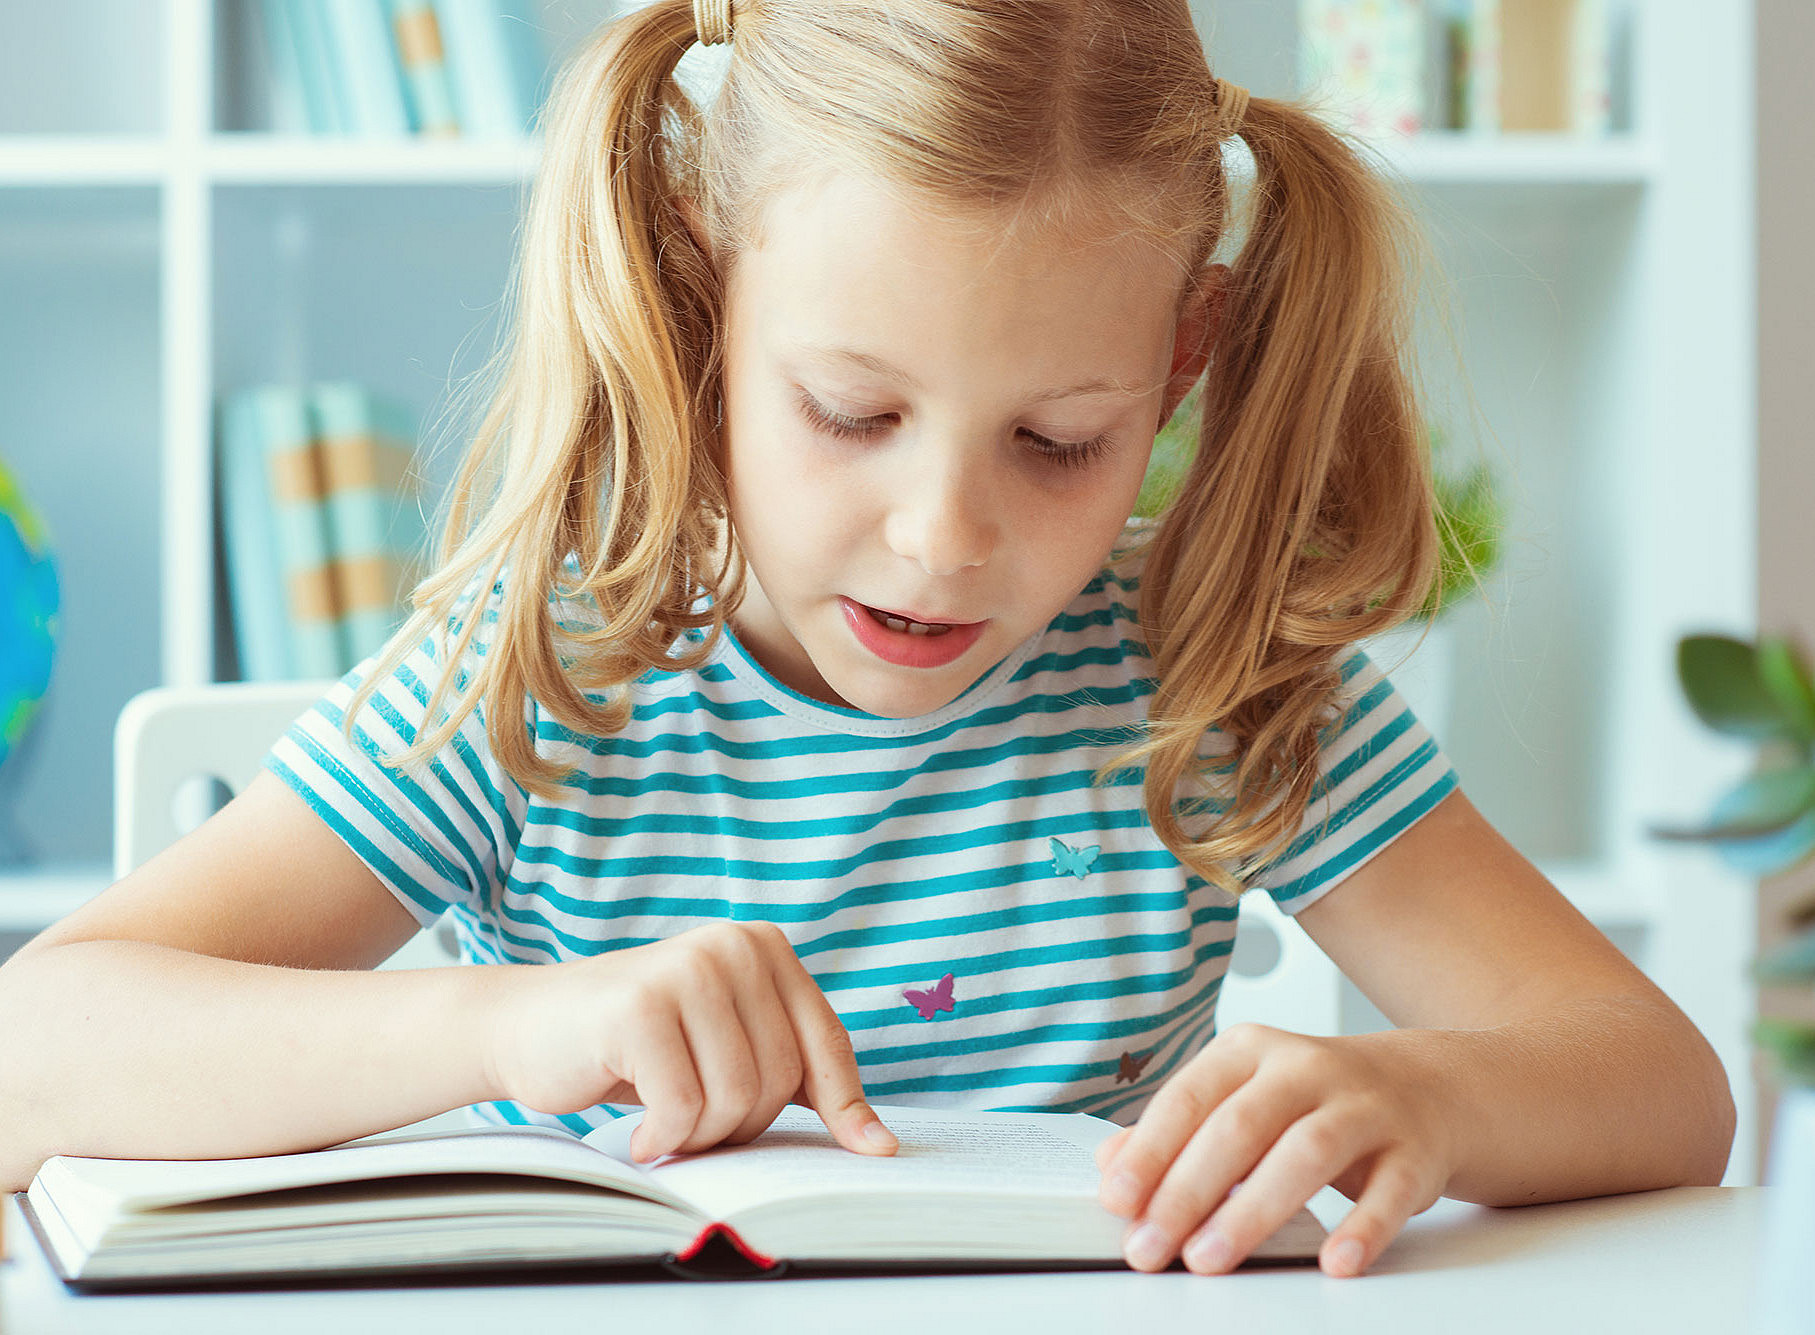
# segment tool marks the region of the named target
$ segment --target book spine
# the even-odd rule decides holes
[[[424,533],[414,475],[414,424],[407,409],[352,382],[324,382],[311,388],[310,409],[322,459],[326,519],[342,616],[341,623],[349,667],[380,650],[404,619],[407,591],[415,573],[416,555]]]
[[[685,1248],[661,1258],[661,1264],[674,1274],[693,1279],[749,1278],[751,1266],[763,1277],[778,1277],[785,1271],[787,1263],[782,1259],[764,1254],[751,1247],[730,1225],[720,1222],[706,1224]]]
[[[297,45],[312,129],[318,134],[335,135],[350,133],[352,129],[337,62],[334,58],[324,15],[319,0],[279,0],[286,8],[290,29]]]
[[[241,678],[251,681],[274,681],[294,678],[285,613],[285,588],[273,534],[274,514],[270,490],[266,483],[265,448],[260,421],[251,393],[241,391],[223,397],[217,411],[218,505],[231,611],[232,634]]]
[[[529,14],[516,5],[493,3],[489,0],[433,0],[451,76],[457,116],[463,131],[477,137],[521,137],[527,133],[546,64],[546,52]]]
[[[411,132],[400,71],[381,0],[323,0],[323,9],[330,32],[330,48],[352,107],[354,133],[368,136],[401,136]]]
[[[1458,98],[1459,128],[1481,133],[1497,133],[1501,128],[1501,49],[1500,0],[1464,0],[1463,13],[1457,21],[1459,49],[1456,56],[1462,88]]]
[[[409,97],[411,124],[418,134],[449,137],[459,132],[440,32],[432,0],[387,0],[392,32]]]
[[[281,0],[262,0],[257,12],[267,63],[271,129],[276,133],[292,135],[309,133],[311,126],[310,114],[305,98],[299,51],[290,24],[290,19]]]
[[[252,391],[263,439],[267,485],[271,493],[278,565],[281,570],[291,649],[290,666],[301,678],[335,678],[345,671],[346,653],[340,627],[339,596],[329,548],[321,451],[316,446],[304,391],[289,385],[266,385]]]
[[[1510,131],[1560,132],[1572,129],[1575,72],[1573,48],[1580,7],[1576,0],[1523,0],[1501,4],[1499,16],[1501,58],[1500,119],[1503,128]]]
[[[1578,0],[1571,46],[1570,97],[1570,129],[1577,134],[1598,135],[1609,133],[1612,126],[1611,106],[1612,28],[1614,19],[1605,0]]]

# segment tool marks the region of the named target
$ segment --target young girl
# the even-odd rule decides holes
[[[348,677],[277,745],[262,776],[209,823],[33,942],[0,972],[0,1178],[21,1189],[47,1154],[210,1158],[311,1149],[471,1104],[484,1120],[586,1128],[640,1105],[639,1157],[751,1139],[791,1100],[810,1105],[853,1152],[892,1152],[870,1103],[1084,1110],[1125,1124],[1102,1154],[1104,1205],[1128,1218],[1131,1265],[1225,1271],[1326,1183],[1357,1201],[1322,1252],[1328,1273],[1357,1274],[1439,1194],[1503,1205],[1721,1179],[1734,1123],[1723,1070],[1686,1018],[1475,813],[1443,754],[1353,642],[1407,618],[1431,583],[1436,533],[1407,365],[1398,215],[1353,151],[1303,111],[1213,78],[1183,0],[743,0],[657,0],[604,28],[559,78],[519,262],[515,345],[456,492],[443,559],[390,650]],[[1272,894],[1400,1028],[1338,1039],[1213,1022],[1243,889]],[[1199,448],[1180,492],[1153,526],[1129,524],[1156,431],[1201,378]],[[373,972],[407,937],[451,908],[467,967]],[[724,86],[702,113],[674,83],[675,63],[694,42],[731,44]],[[1256,165],[1252,212],[1237,248],[1224,150],[1239,138]]]

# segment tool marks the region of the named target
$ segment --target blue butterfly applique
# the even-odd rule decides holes
[[[1072,875],[1081,879],[1089,874],[1101,851],[1100,845],[1095,844],[1080,848],[1073,848],[1055,837],[1049,839],[1055,875]]]

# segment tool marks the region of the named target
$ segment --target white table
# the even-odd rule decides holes
[[[1761,1188],[1682,1188],[1503,1211],[1444,1200],[1413,1220],[1368,1276],[1339,1281],[1308,1268],[1238,1271],[1228,1276],[1095,1272],[757,1280],[746,1282],[590,1282],[569,1284],[138,1295],[72,1295],[54,1278],[10,1198],[5,1230],[12,1255],[0,1268],[0,1333],[85,1332],[286,1335],[291,1332],[361,1335],[365,1332],[591,1331],[656,1335],[701,1329],[724,1335],[880,1335],[887,1331],[923,1335],[1048,1335],[1060,1331],[1170,1332],[1340,1332],[1595,1335],[1728,1335],[1750,1329]],[[1320,1217],[1332,1224],[1348,1203],[1337,1198],[1312,1202]]]

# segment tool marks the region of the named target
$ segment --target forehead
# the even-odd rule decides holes
[[[1033,343],[1085,354],[1109,340],[1140,358],[1169,338],[1186,277],[1177,259],[1150,237],[1101,225],[1036,221],[1032,211],[964,211],[839,173],[780,192],[764,211],[759,242],[740,254],[726,288],[732,321],[750,327],[797,332],[813,343],[863,341],[866,335],[900,336],[939,330],[968,344],[1020,347]]]

